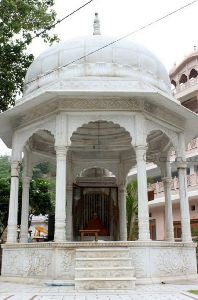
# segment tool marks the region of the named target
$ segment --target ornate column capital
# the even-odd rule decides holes
[[[186,161],[178,161],[177,164],[177,169],[187,169],[187,165]]]
[[[123,183],[123,185],[119,185],[119,192],[121,193],[125,193],[126,191],[126,187]]]
[[[73,186],[71,185],[67,185],[66,190],[67,188],[68,193],[70,191],[73,191]]]
[[[23,179],[23,184],[29,184],[32,178],[29,176],[24,176]]]
[[[12,161],[11,164],[11,177],[18,177],[19,175],[19,161]]]
[[[169,186],[171,186],[172,182],[172,178],[170,177],[163,177],[162,180],[163,183]]]
[[[56,156],[57,154],[58,158],[66,159],[67,149],[67,147],[62,145],[58,146],[55,146]]]
[[[136,147],[135,145],[136,159],[137,160],[145,160],[146,162],[146,152],[148,147],[146,146],[148,145],[137,145]]]

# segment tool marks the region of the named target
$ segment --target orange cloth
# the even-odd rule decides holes
[[[101,221],[98,217],[94,216],[93,218],[89,220],[86,227],[85,226],[85,230],[100,230],[99,235],[105,236],[109,234],[108,233],[106,229],[104,227]]]

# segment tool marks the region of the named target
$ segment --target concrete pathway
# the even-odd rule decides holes
[[[183,300],[198,299],[198,297],[187,293],[188,290],[194,289],[198,290],[198,280],[187,282],[179,282],[172,284],[159,284],[151,285],[137,286],[135,290],[127,291],[103,291],[105,290],[97,291],[74,291],[71,287],[59,286],[48,286],[40,285],[24,284],[8,283],[0,282],[0,300],[66,300],[152,300]]]

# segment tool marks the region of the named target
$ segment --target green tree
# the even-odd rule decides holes
[[[138,182],[135,180],[128,183],[127,188],[126,202],[127,214],[127,226],[128,236],[128,240],[133,240],[137,239],[138,233],[138,226],[137,222],[138,210]],[[153,178],[147,178],[147,185],[151,184],[153,182],[152,179]]]
[[[0,156],[0,237],[1,237],[7,226],[8,212],[9,199],[10,191],[10,157],[5,155],[6,156]]]
[[[51,8],[54,4],[54,0],[0,0],[0,111],[4,111],[15,104],[16,96],[22,91],[24,78],[27,70],[34,58],[33,54],[28,54],[27,49],[28,45],[32,42],[33,37],[39,36],[46,42],[52,43],[57,39],[57,35],[49,35],[48,31],[53,25],[55,21],[56,15],[55,11]]]
[[[10,178],[10,157],[6,155],[2,156],[0,156],[0,178]]]
[[[7,226],[8,214],[9,199],[10,191],[10,180],[7,178],[0,178],[0,239]]]
[[[54,211],[54,205],[52,199],[52,194],[50,190],[50,182],[46,179],[41,178],[33,180],[32,180],[30,184],[30,196],[29,215],[29,228],[31,225],[31,223],[33,215],[40,215],[40,214],[44,215],[48,215]]]
[[[128,238],[129,240],[133,240],[137,238],[137,228],[136,224],[138,209],[138,200],[137,185],[137,181],[134,180],[127,185],[127,190],[126,202],[127,208],[127,224]]]

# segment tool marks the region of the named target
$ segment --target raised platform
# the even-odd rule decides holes
[[[93,258],[91,249],[98,249],[98,258],[105,260],[106,256],[109,260],[114,258],[115,248],[122,250],[127,249],[131,260],[131,265],[126,264],[124,257],[120,257],[117,265],[112,264],[111,268],[108,272],[120,271],[122,275],[124,271],[115,268],[120,268],[124,269],[130,267],[134,269],[134,277],[136,277],[136,284],[155,283],[165,281],[165,282],[178,279],[187,279],[197,277],[195,243],[190,243],[156,241],[140,242],[142,241],[126,242],[99,242],[85,242],[47,243],[13,244],[6,244],[2,245],[3,250],[2,271],[2,275],[1,280],[31,282],[38,281],[47,282],[51,281],[55,282],[60,280],[66,284],[75,284],[75,278],[76,258],[78,258],[77,250],[83,249],[85,256],[89,259]],[[109,249],[104,256],[104,248]],[[98,262],[96,262],[94,267],[99,267]],[[89,267],[94,268],[93,264]],[[101,267],[105,268],[105,264]],[[88,264],[86,267],[89,268]]]

